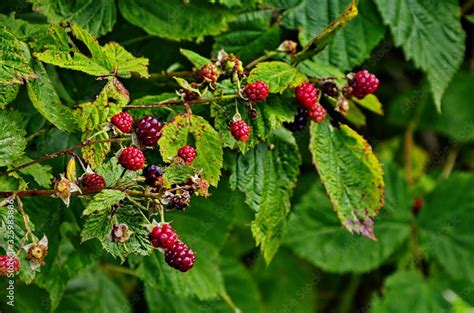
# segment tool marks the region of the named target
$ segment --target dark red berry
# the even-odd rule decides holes
[[[201,68],[197,74],[197,77],[203,82],[208,82],[214,84],[216,83],[220,75],[219,70],[215,63],[208,63]]]
[[[125,133],[129,133],[131,130],[134,121],[131,115],[125,112],[122,112],[117,114],[112,117],[111,121],[121,132]]]
[[[16,256],[12,256],[12,257],[6,255],[2,255],[1,257],[0,255],[0,276],[6,276],[10,273],[15,273],[19,270],[20,266],[19,260]]]
[[[195,262],[196,257],[194,251],[185,244],[180,241],[176,241],[170,249],[166,251],[165,256],[165,260],[168,265],[182,272],[186,272],[192,268]]]
[[[361,70],[355,74],[353,80],[349,83],[352,88],[352,95],[359,99],[363,99],[366,95],[374,93],[377,89],[379,85],[379,81],[375,75],[370,73],[366,70]]]
[[[184,146],[178,150],[178,156],[182,158],[185,162],[186,163],[191,164],[194,160],[196,158],[197,154],[194,148],[188,145],[187,145],[185,146]]]
[[[146,167],[145,167],[143,171],[143,175],[145,178],[145,183],[150,186],[155,187],[157,187],[161,185],[163,172],[160,167],[159,167],[155,165],[150,165]]]
[[[241,120],[237,121],[232,124],[230,129],[233,136],[236,140],[244,142],[248,140],[251,132],[250,128],[245,121]]]
[[[157,248],[167,249],[171,248],[178,238],[176,233],[170,225],[165,223],[160,225],[153,228],[149,235],[149,239],[153,246]]]
[[[151,116],[146,116],[137,122],[136,130],[136,134],[139,141],[143,146],[149,147],[153,147],[161,137],[161,131],[164,125],[156,119]]]
[[[316,104],[309,108],[308,109],[308,115],[311,120],[317,123],[319,123],[323,121],[326,115],[326,112],[324,108],[319,104]]]
[[[88,173],[83,176],[82,181],[81,181],[83,186],[87,188],[105,188],[106,186],[104,178],[102,176],[95,173]]]
[[[252,83],[248,84],[245,88],[245,92],[247,95],[250,101],[256,102],[260,102],[265,100],[267,97],[269,92],[269,88],[268,87],[264,81],[259,81]]]
[[[418,214],[421,210],[424,205],[424,199],[422,198],[416,198],[412,206],[412,210],[415,215],[419,215]]]
[[[327,95],[333,97],[337,97],[339,92],[339,90],[337,84],[332,81],[326,81],[322,83],[321,88],[322,92]]]
[[[293,121],[288,123],[284,123],[284,126],[288,129],[293,132],[302,130],[306,127],[308,118],[308,112],[306,108],[300,108],[295,116]]]
[[[309,109],[312,106],[317,103],[318,99],[318,92],[317,88],[313,85],[311,83],[307,82],[308,83],[303,83],[298,86],[295,91],[295,97],[298,103],[305,107]]]
[[[187,208],[190,204],[191,197],[191,193],[187,190],[176,190],[175,193],[167,193],[165,199],[165,201],[169,210],[183,210]]]
[[[135,171],[140,169],[144,166],[145,158],[143,153],[140,149],[133,147],[130,146],[122,150],[119,157],[119,163],[126,169]]]
[[[187,89],[181,89],[180,93],[185,101],[190,101],[195,100],[199,98],[199,94],[197,92]],[[195,89],[198,87],[196,83],[191,83],[190,86]]]

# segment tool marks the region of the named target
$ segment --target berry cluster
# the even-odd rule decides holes
[[[211,84],[211,85],[215,85],[220,75],[219,69],[215,63],[211,62],[203,66],[198,72],[196,76],[202,82],[207,82]]]
[[[125,133],[129,133],[131,130],[134,121],[131,115],[125,112],[120,112],[112,117],[111,121],[121,132]]]
[[[233,122],[230,129],[232,134],[234,138],[238,141],[244,142],[248,140],[251,132],[250,128],[245,121],[241,120],[240,120]]]
[[[197,155],[197,154],[194,148],[188,145],[186,145],[184,146],[178,150],[178,155],[185,163],[190,164],[193,162]]]
[[[145,167],[143,171],[143,175],[145,178],[145,183],[150,186],[153,187],[159,187],[162,185],[163,181],[162,177],[163,173],[163,172],[160,167],[159,167],[155,165],[150,165],[146,167]]]
[[[179,240],[178,236],[172,227],[166,223],[161,223],[152,229],[149,235],[149,240],[155,248],[165,249],[165,260],[168,265],[182,272],[185,272],[191,269],[194,265],[196,257],[194,251],[191,249],[184,243]]]
[[[352,95],[358,99],[362,99],[369,94],[374,93],[377,89],[379,85],[379,81],[375,75],[370,73],[366,70],[361,70],[355,74],[353,78],[348,85],[352,88]]]
[[[86,173],[82,178],[81,182],[84,187],[89,188],[105,188],[106,184],[104,179],[101,175],[94,173]]]
[[[264,81],[256,81],[258,82],[250,83],[246,86],[244,90],[249,100],[253,102],[260,102],[264,101],[267,97],[269,92],[269,88]]]
[[[319,123],[323,121],[326,115],[326,111],[318,102],[318,90],[312,83],[306,82],[308,83],[303,83],[298,86],[295,91],[295,97],[298,103],[302,106],[307,109],[307,113],[310,119],[315,122]]]
[[[161,137],[161,131],[164,125],[157,119],[150,116],[145,116],[137,122],[136,129],[135,131],[138,139],[141,144],[146,147],[153,147],[158,141]]]
[[[1,257],[0,255],[0,276],[6,276],[10,273],[15,273],[19,270],[20,266],[19,259],[15,256],[11,257],[6,255],[2,255]]]

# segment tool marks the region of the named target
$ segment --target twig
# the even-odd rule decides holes
[[[105,189],[110,189],[119,190],[129,195],[139,197],[157,199],[161,199],[162,195],[157,193],[153,193],[148,191],[128,190],[124,190],[119,188],[113,188],[107,187],[105,188],[87,188],[81,189],[81,193],[77,192],[71,194],[71,196],[76,196],[92,194],[98,193]],[[0,198],[6,198],[11,196],[24,197],[47,196],[53,196],[57,192],[53,189],[49,189],[47,190],[8,190],[0,191]]]
[[[178,106],[183,105],[184,107],[187,103],[188,105],[197,104],[201,104],[213,102],[217,101],[234,99],[238,97],[238,95],[233,94],[231,95],[224,95],[217,97],[198,99],[190,101],[171,101],[161,102],[146,104],[136,104],[128,105],[124,107],[124,110],[130,109],[147,108],[159,107]]]
[[[455,146],[450,152],[447,157],[446,162],[439,177],[439,179],[447,179],[451,173],[455,165],[458,154],[460,149],[459,146]]]
[[[131,140],[128,138],[111,138],[113,139],[94,140],[96,141],[87,140],[80,144],[68,149],[51,153],[37,159],[11,169],[4,172],[0,173],[0,177],[8,175],[10,173],[14,172],[32,165],[38,163],[54,158],[65,155],[70,155],[74,153],[74,151],[83,147],[94,144],[117,142]]]
[[[282,52],[276,51],[271,51],[265,54],[266,55],[261,56],[247,64],[248,65],[244,68],[248,70],[252,68],[259,63],[273,57],[274,56]]]
[[[404,162],[406,175],[406,179],[408,184],[412,184],[413,182],[413,144],[414,146],[413,139],[413,129],[414,127],[412,123],[409,123],[405,132],[404,139]]]
[[[174,72],[153,73],[150,73],[150,78],[154,79],[169,78],[175,76],[179,76],[177,77],[184,76],[190,76],[194,75],[194,71],[176,71]]]
[[[27,235],[32,239],[34,238],[34,236],[29,224],[30,222],[29,217],[24,210],[23,204],[19,196],[15,196],[18,205],[18,209],[21,215],[22,216],[26,231],[27,231]]]

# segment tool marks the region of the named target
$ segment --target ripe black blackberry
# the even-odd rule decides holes
[[[156,165],[150,165],[146,167],[145,167],[143,171],[143,175],[145,178],[145,183],[150,186],[154,187],[158,187],[161,185],[163,172],[161,168]]]
[[[284,123],[284,126],[289,130],[294,132],[304,130],[307,124],[308,120],[308,112],[306,108],[300,108],[295,116],[293,121]]]
[[[135,131],[140,144],[146,147],[153,147],[161,137],[161,132],[163,125],[159,120],[150,116],[145,116],[137,122],[136,130]]]

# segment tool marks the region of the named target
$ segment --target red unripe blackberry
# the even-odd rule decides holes
[[[308,109],[308,115],[311,120],[317,123],[319,123],[323,121],[326,115],[326,112],[324,108],[319,104],[316,104],[309,108]]]
[[[248,84],[245,88],[245,92],[247,95],[250,101],[256,102],[260,102],[264,101],[267,97],[269,92],[269,88],[264,81],[259,81],[252,83]]]
[[[203,82],[209,82],[213,84],[215,84],[217,81],[220,75],[219,70],[216,64],[214,63],[208,63],[201,68],[197,74],[197,77]]]
[[[194,148],[188,145],[184,146],[178,150],[178,156],[182,158],[186,163],[191,164],[194,160],[196,158],[197,154]]]
[[[106,186],[104,178],[102,176],[95,173],[89,173],[84,175],[81,181],[83,186],[87,188],[105,188]]]
[[[250,128],[245,121],[241,120],[237,121],[232,124],[230,129],[233,136],[236,140],[244,142],[248,140],[251,132]]]
[[[168,224],[162,224],[153,228],[149,235],[149,239],[152,244],[155,248],[170,249],[178,238],[176,233],[172,227]]]
[[[192,268],[195,262],[196,257],[194,251],[185,244],[177,240],[170,249],[165,252],[165,260],[168,265],[182,272],[186,272]]]
[[[162,180],[161,178],[163,174],[163,172],[161,168],[155,165],[150,165],[146,167],[145,167],[143,171],[143,175],[145,178],[145,183],[150,186],[155,187],[157,187],[161,185]]]
[[[145,116],[137,122],[136,130],[135,131],[138,139],[140,143],[144,146],[149,147],[153,147],[161,137],[161,131],[164,125],[159,121],[151,116]]]
[[[122,150],[119,157],[119,162],[125,169],[129,170],[133,170],[135,171],[140,169],[144,166],[145,158],[143,152],[139,149],[131,146]]]
[[[379,85],[379,81],[375,75],[370,73],[366,70],[361,70],[355,74],[353,80],[349,83],[352,88],[352,95],[359,99],[363,99],[366,95],[374,93],[377,89]]]
[[[310,109],[310,107],[317,103],[318,97],[318,91],[316,87],[312,84],[308,82],[307,83],[303,83],[298,86],[295,91],[295,97],[298,103],[307,108]]]
[[[11,257],[6,255],[2,255],[1,257],[0,255],[0,276],[6,276],[10,273],[15,273],[19,270],[20,266],[19,259],[15,256]]]
[[[134,121],[131,115],[125,112],[120,112],[112,117],[111,121],[121,132],[125,133],[129,133],[131,130]]]

